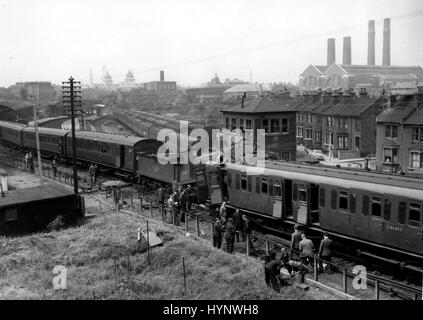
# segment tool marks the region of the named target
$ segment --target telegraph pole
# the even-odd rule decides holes
[[[36,140],[37,153],[38,163],[38,168],[40,180],[40,185],[44,184],[43,183],[42,167],[41,158],[40,144],[39,139],[38,124],[38,120],[36,104],[34,102],[33,106],[34,116],[34,124]]]
[[[64,105],[70,106],[71,125],[72,135],[72,147],[73,167],[74,189],[75,194],[79,193],[78,192],[78,181],[76,161],[76,149],[75,126],[75,107],[81,107],[81,81],[74,81],[74,79],[71,75],[68,82],[62,82],[63,96],[63,101]]]

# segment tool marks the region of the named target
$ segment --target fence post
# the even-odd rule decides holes
[[[197,217],[196,215],[196,231],[198,238],[200,235],[199,220],[199,219],[198,215]]]
[[[141,195],[140,196],[140,213],[144,212],[143,211],[143,199]]]
[[[146,223],[147,227],[147,246],[148,258],[148,262],[149,266],[151,264],[150,259],[150,251],[149,236],[149,224],[147,219]]]
[[[152,201],[150,198],[150,216],[153,217],[153,208]]]
[[[182,257],[183,274],[184,282],[184,284],[185,294],[187,289],[186,286],[186,279],[185,264],[184,257]]]
[[[131,207],[133,210],[134,206],[133,201],[133,195],[131,191],[130,198]]]
[[[266,239],[265,244],[266,255],[270,255],[269,240],[268,242]]]
[[[380,292],[379,287],[379,280],[377,279],[375,279],[375,286],[374,284],[375,290],[375,300],[379,300],[379,296]]]
[[[185,216],[185,229],[187,233],[188,231],[188,216],[187,212],[184,212]]]
[[[318,282],[318,270],[317,263],[317,259],[318,258],[314,257],[314,281]]]
[[[342,271],[343,273],[343,289],[344,293],[347,293],[347,271],[344,267]]]
[[[210,234],[211,242],[213,245],[213,222],[211,222],[210,227],[210,232],[211,230]]]
[[[246,237],[247,243],[247,251],[246,255],[249,256],[250,250],[250,234],[247,234],[247,239]]]

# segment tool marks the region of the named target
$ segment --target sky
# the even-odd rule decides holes
[[[342,62],[342,37],[352,36],[352,64],[366,64],[368,20],[376,19],[376,64],[381,64],[382,50],[383,18],[391,17],[391,65],[423,65],[423,0],[417,0],[299,0],[295,1],[277,0],[111,0],[0,0],[0,86],[8,86],[19,81],[49,81],[56,83],[67,80],[71,75],[84,83],[89,83],[91,67],[94,82],[100,82],[104,65],[116,83],[122,82],[129,69],[133,71],[137,82],[159,80],[159,70],[164,70],[166,80],[175,81],[182,86],[196,86],[207,82],[217,73],[221,80],[236,78],[249,81],[251,72],[253,82],[297,82],[299,74],[310,64],[326,64],[326,38],[336,37],[336,62]]]

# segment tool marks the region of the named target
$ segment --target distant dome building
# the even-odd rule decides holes
[[[103,78],[103,84],[107,87],[111,87],[113,86],[113,82],[112,78],[109,73],[108,71]]]
[[[125,78],[124,82],[119,85],[119,89],[122,91],[129,91],[133,89],[138,87],[135,81],[135,79],[133,74],[130,69],[125,77]]]

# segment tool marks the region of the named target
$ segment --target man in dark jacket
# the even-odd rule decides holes
[[[275,291],[279,292],[280,289],[279,284],[277,277],[279,276],[281,268],[282,268],[284,264],[281,260],[277,259],[275,259],[265,264],[265,269],[264,267],[265,275],[265,280],[267,285],[271,285]]]
[[[242,214],[244,231],[243,235],[242,240],[245,241],[245,238],[248,234],[248,241],[249,247],[251,251],[255,251],[254,247],[253,246],[251,234],[252,232],[251,222],[249,218],[244,214],[243,216]]]
[[[299,244],[300,255],[300,259],[302,263],[306,265],[309,263],[313,264],[314,252],[314,247],[313,243],[309,238],[308,240],[306,236],[304,233],[301,235],[302,239]]]
[[[213,227],[213,247],[215,247],[219,249],[221,248],[222,241],[222,237],[223,227],[219,218],[216,218],[212,225]]]
[[[242,217],[238,208],[233,215],[233,219],[235,231],[235,236],[236,242],[237,242],[241,241],[239,239],[240,234],[242,235],[244,231],[244,227]]]
[[[299,244],[302,239],[301,238],[301,234],[302,234],[299,230],[299,226],[297,225],[295,225],[294,229],[294,233],[292,233],[291,238],[291,258],[293,258],[293,259],[298,257],[299,248]]]
[[[318,257],[328,263],[327,265],[328,273],[332,273],[331,262],[330,264],[331,260],[332,250],[331,252],[332,241],[328,236],[328,232],[324,232],[323,235],[323,239],[320,244],[318,253]],[[323,263],[324,262],[320,261],[320,269],[323,270]]]
[[[226,246],[226,251],[229,253],[233,253],[235,238],[235,232],[232,218],[229,218],[227,223],[226,226],[224,234]]]

